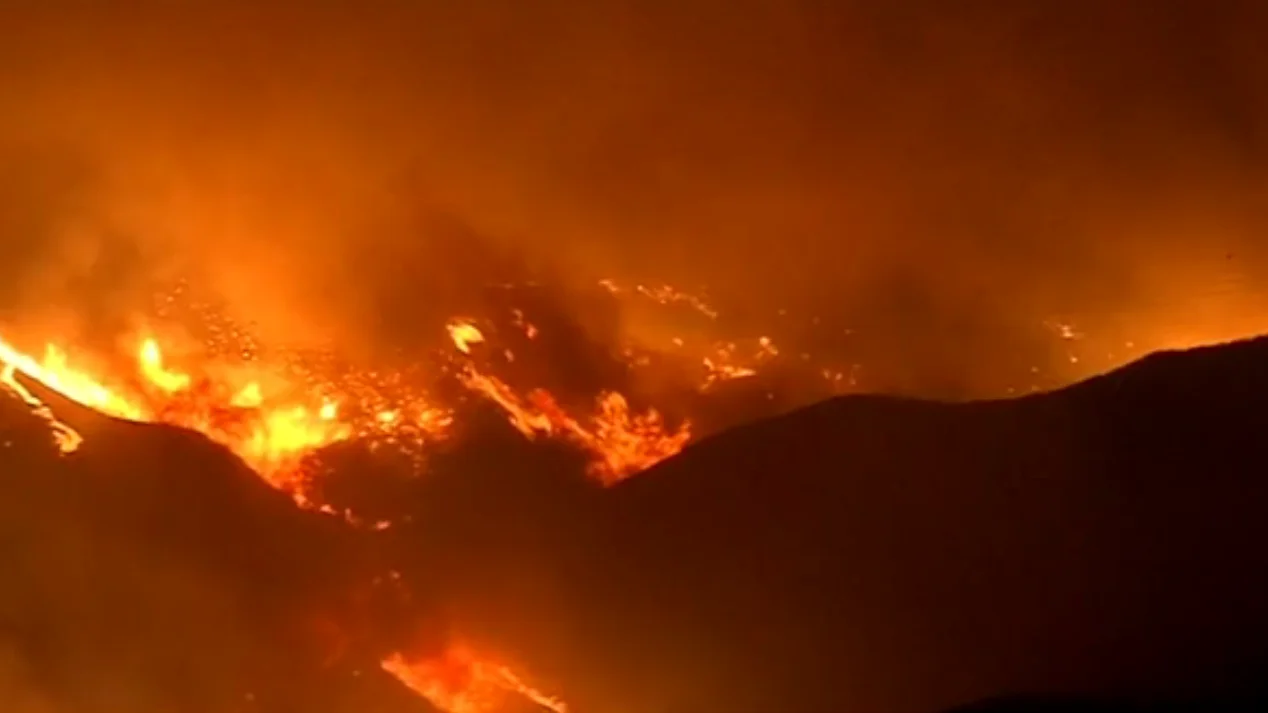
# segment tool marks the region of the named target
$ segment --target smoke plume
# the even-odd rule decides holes
[[[97,329],[151,279],[196,272],[271,333],[289,338],[372,342],[408,339],[413,315],[454,300],[468,287],[543,269],[581,283],[610,275],[708,286],[740,313],[784,308],[874,333],[872,350],[917,369],[934,365],[967,382],[997,366],[986,355],[1042,336],[1041,321],[1069,315],[1109,341],[1168,343],[1232,336],[1264,328],[1258,284],[1268,264],[1257,236],[1268,224],[1266,12],[1254,2],[916,2],[885,9],[871,3],[771,2],[582,3],[244,2],[99,4],[61,0],[7,7],[1,19],[0,220],[5,316],[61,303]]]

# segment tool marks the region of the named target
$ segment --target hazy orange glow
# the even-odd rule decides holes
[[[68,460],[96,451],[96,436],[50,393],[113,418],[185,428],[221,445],[298,505],[363,526],[411,534],[395,484],[379,489],[377,456],[426,478],[427,460],[465,435],[458,422],[470,402],[493,410],[493,427],[578,450],[594,484],[617,485],[681,451],[694,439],[834,395],[867,390],[937,398],[999,397],[1057,387],[1168,347],[1185,347],[1268,331],[1268,246],[1268,97],[1263,35],[1268,3],[1093,3],[550,3],[523,13],[526,3],[103,3],[6,2],[1,49],[0,179],[0,406],[9,392],[24,403]],[[501,713],[526,699],[560,713],[565,705],[525,684],[543,685],[482,642],[429,657],[405,649],[380,665],[446,713]],[[267,339],[242,347],[237,324],[198,325],[139,305],[157,282],[184,270]],[[381,511],[363,521],[335,502],[340,498]],[[324,489],[322,457],[341,471]],[[489,479],[524,476],[514,464]],[[372,487],[340,487],[346,474]]]

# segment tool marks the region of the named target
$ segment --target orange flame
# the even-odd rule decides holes
[[[170,361],[156,338],[142,338],[128,368],[106,380],[77,364],[73,367],[64,350],[51,344],[39,360],[0,339],[0,382],[33,407],[35,413],[48,421],[61,451],[71,452],[83,441],[79,434],[62,422],[15,378],[18,373],[69,399],[107,415],[135,421],[162,422],[194,430],[227,447],[270,484],[291,494],[299,505],[338,515],[331,506],[312,502],[306,493],[303,460],[317,449],[344,440],[375,435],[443,437],[452,420],[451,412],[422,401],[395,403],[362,386],[378,377],[360,374],[342,388],[320,388],[283,376],[252,358],[249,365],[206,364],[192,369],[181,357]],[[611,391],[597,395],[594,413],[581,418],[568,414],[547,391],[537,390],[521,395],[502,380],[468,363],[459,375],[460,382],[501,406],[511,424],[526,437],[552,436],[570,441],[591,453],[590,475],[605,484],[615,483],[680,451],[691,437],[689,422],[670,430],[656,409],[634,413],[624,395]],[[437,659],[411,660],[397,653],[382,662],[382,668],[447,713],[491,713],[515,695],[555,713],[567,713],[565,703],[534,688],[509,667],[457,645]],[[472,321],[453,319],[446,328],[456,350],[471,357],[474,345],[488,340]],[[688,302],[699,309],[703,304],[666,292],[638,287],[637,293],[664,302]],[[530,341],[539,330],[517,310],[514,323]],[[391,527],[390,521],[373,522],[375,530]]]
[[[719,382],[754,376],[758,373],[757,366],[778,355],[780,351],[767,336],[758,337],[756,353],[750,358],[744,359],[737,357],[738,346],[733,341],[715,345],[713,354],[702,357],[702,363],[706,372],[705,378],[700,386],[701,390],[707,390]]]
[[[437,658],[412,661],[399,654],[394,654],[381,662],[382,668],[445,713],[491,713],[500,709],[509,695],[519,695],[554,713],[567,713],[568,706],[558,698],[550,696],[527,684],[507,666],[476,655],[466,646],[454,646]]]
[[[470,354],[472,344],[481,343],[485,341],[483,333],[471,323],[466,321],[453,321],[447,327],[451,339],[458,350],[466,354]]]
[[[76,451],[82,443],[82,436],[71,427],[57,419],[54,414],[15,378],[16,370],[12,364],[6,363],[0,371],[0,384],[6,387],[31,407],[34,414],[48,423],[56,446],[61,453],[66,454]],[[0,342],[0,348],[5,346]]]
[[[650,287],[642,284],[638,284],[633,287],[633,292],[661,305],[684,304],[711,320],[719,317],[719,311],[698,296],[677,289],[667,284],[663,284]],[[619,285],[613,279],[602,279],[598,284],[613,295],[623,295],[627,290]]]
[[[50,344],[40,361],[0,339],[0,362],[5,368],[4,384],[35,408],[44,406],[12,377],[17,372],[76,402],[110,416],[131,420],[162,422],[200,432],[231,450],[272,485],[291,493],[301,504],[309,504],[303,492],[302,462],[314,450],[349,438],[399,428],[441,437],[449,424],[447,412],[423,403],[408,422],[393,410],[391,418],[377,412],[361,426],[341,417],[338,401],[327,397],[287,398],[285,388],[277,393],[266,392],[256,378],[236,386],[206,377],[196,378],[168,367],[158,341],[146,337],[137,350],[134,376],[107,385],[85,370],[71,366],[64,351]],[[83,440],[76,432],[48,415],[63,452],[70,452]]]
[[[138,358],[141,373],[149,383],[167,393],[173,393],[187,389],[190,384],[190,377],[185,374],[164,369],[163,356],[156,341],[150,338],[143,340]]]
[[[511,424],[526,437],[534,438],[539,435],[562,436],[588,450],[595,457],[589,467],[590,475],[606,485],[614,484],[679,452],[691,438],[691,424],[684,421],[676,430],[668,431],[658,410],[650,409],[641,414],[631,414],[627,399],[617,392],[603,392],[596,400],[597,409],[588,428],[563,411],[548,392],[537,390],[530,392],[526,401],[504,382],[494,376],[482,373],[469,364],[460,376],[467,387],[483,394],[504,409]]]
[[[51,344],[40,361],[0,339],[0,361],[10,374],[20,373],[71,400],[111,416],[130,420],[162,422],[197,431],[230,449],[272,485],[292,494],[301,505],[312,505],[305,494],[304,460],[317,449],[352,438],[388,434],[408,434],[429,439],[443,438],[452,420],[448,411],[420,401],[407,409],[375,403],[358,422],[344,417],[340,398],[303,392],[289,385],[268,391],[258,365],[234,372],[195,375],[170,367],[157,340],[148,337],[140,341],[131,377],[103,382],[84,369],[72,366],[63,350]],[[624,395],[612,392],[598,395],[595,412],[583,422],[565,412],[548,392],[538,390],[522,396],[504,382],[469,365],[459,377],[464,385],[500,404],[514,427],[527,437],[556,436],[572,441],[594,455],[589,473],[605,484],[614,483],[680,451],[691,437],[689,422],[671,431],[655,409],[633,414]],[[449,325],[450,338],[459,350],[469,355],[472,344],[485,341],[485,336],[472,323],[456,320]],[[63,451],[70,452],[83,440],[71,429],[45,412]],[[33,407],[39,402],[10,376],[3,381]]]
[[[92,378],[85,372],[69,367],[65,353],[53,345],[47,345],[43,361],[38,361],[29,355],[19,351],[0,337],[0,362],[12,370],[40,383],[74,401],[112,416],[142,421],[147,415],[139,406],[121,397]]]

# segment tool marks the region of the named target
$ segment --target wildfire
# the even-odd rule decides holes
[[[188,375],[182,373],[169,371],[163,367],[163,356],[156,341],[151,338],[146,338],[142,343],[138,359],[140,370],[146,381],[159,389],[170,394],[186,390],[190,384],[190,379]]]
[[[271,485],[290,494],[299,505],[338,515],[329,504],[314,502],[307,486],[307,465],[322,448],[352,439],[384,444],[422,458],[428,446],[449,437],[455,411],[436,402],[411,372],[333,367],[320,356],[303,354],[300,366],[270,354],[251,338],[244,342],[236,325],[218,325],[216,329],[233,337],[203,353],[183,353],[156,336],[143,335],[122,359],[101,359],[99,354],[73,353],[64,345],[49,344],[38,357],[0,338],[0,382],[49,424],[56,446],[64,453],[74,452],[84,439],[17,379],[19,375],[84,406],[116,418],[169,424],[199,432],[232,451]],[[588,475],[605,485],[615,484],[681,451],[694,435],[689,420],[672,427],[657,408],[635,409],[626,395],[610,389],[594,394],[590,408],[572,394],[562,399],[543,389],[519,389],[501,368],[516,359],[500,340],[503,336],[525,351],[546,331],[515,308],[509,328],[498,328],[494,319],[453,318],[446,326],[449,345],[437,333],[441,369],[423,373],[420,380],[451,379],[500,408],[509,424],[527,439],[558,438],[589,454]],[[440,656],[420,658],[397,653],[381,661],[382,668],[445,713],[493,713],[518,696],[554,713],[567,713],[565,703],[536,689],[505,664],[457,644]],[[666,285],[623,287],[606,280],[600,284],[612,294],[679,309],[684,306],[708,318],[709,331],[691,333],[692,339],[672,338],[671,356],[684,366],[683,391],[697,398],[720,382],[753,377],[785,357],[768,336],[732,341],[719,333],[718,312],[704,300]],[[812,373],[820,375],[830,394],[855,388],[856,370],[814,364]],[[1046,324],[1076,360],[1075,348],[1086,344],[1083,333],[1065,322]],[[662,352],[637,348],[630,343],[615,351],[631,368],[661,363],[647,356]],[[676,330],[648,342],[663,344]],[[390,521],[377,521],[374,529],[391,527]]]
[[[272,485],[288,492],[304,504],[309,504],[303,490],[303,460],[319,448],[356,436],[365,436],[406,425],[398,412],[386,419],[381,411],[361,420],[343,418],[336,396],[301,397],[284,392],[267,393],[261,383],[268,374],[262,372],[252,379],[244,369],[236,378],[213,368],[197,376],[170,368],[156,339],[144,338],[138,348],[131,368],[108,382],[71,363],[64,350],[52,345],[46,347],[43,359],[36,359],[0,339],[0,362],[5,368],[3,383],[34,407],[44,406],[13,377],[17,372],[76,402],[110,416],[136,421],[165,423],[196,431],[230,449]],[[430,407],[416,409],[408,426],[439,438],[449,423],[446,412]],[[62,452],[74,451],[83,438],[49,414]]]
[[[451,339],[457,348],[466,355],[471,353],[471,345],[484,342],[485,338],[482,332],[467,320],[452,321],[447,327]]]
[[[55,443],[62,453],[74,452],[81,444],[83,439],[74,429],[58,420],[52,412],[15,378],[16,370],[14,366],[6,363],[0,371],[0,384],[6,387],[31,407],[34,414],[48,423]],[[4,344],[0,341],[0,348],[5,348]]]
[[[504,382],[469,365],[462,373],[461,378],[467,387],[484,395],[504,409],[511,424],[526,437],[561,436],[588,450],[594,457],[587,469],[590,475],[606,485],[614,484],[680,451],[691,438],[690,422],[684,422],[674,431],[666,429],[661,414],[653,408],[633,415],[625,397],[615,392],[604,392],[597,397],[595,412],[587,426],[566,413],[549,393],[543,390],[533,390],[523,399]]]
[[[564,702],[529,685],[508,667],[477,655],[465,646],[451,646],[441,657],[412,661],[398,653],[387,658],[381,664],[382,668],[438,708],[449,713],[487,713],[501,709],[510,695],[517,695],[532,701],[543,709],[559,713],[567,713],[568,709]]]
[[[703,357],[702,361],[705,371],[705,377],[700,386],[701,390],[707,390],[718,382],[755,376],[760,365],[779,354],[779,350],[767,336],[758,337],[756,351],[751,357],[741,358],[738,354],[738,345],[734,342],[727,342],[715,345],[713,353]]]
[[[637,284],[631,289],[634,293],[661,305],[683,304],[711,320],[718,318],[720,312],[700,297],[677,289],[667,284],[651,286]],[[599,285],[615,296],[624,294],[629,290],[611,279],[604,279],[599,281]]]
[[[18,381],[18,375],[102,414],[131,421],[165,423],[196,431],[231,450],[270,484],[290,494],[299,505],[334,514],[332,506],[313,501],[307,489],[307,460],[327,445],[355,439],[369,439],[407,449],[447,437],[454,412],[437,404],[393,373],[360,370],[332,377],[319,368],[290,369],[263,353],[257,342],[238,349],[221,345],[196,353],[168,351],[168,344],[156,336],[143,335],[123,358],[101,359],[102,355],[73,352],[63,345],[49,345],[37,357],[0,338],[0,382],[49,423],[57,446],[66,454],[75,450],[84,439]],[[682,450],[693,434],[687,421],[671,429],[657,409],[635,410],[625,395],[612,390],[599,392],[588,412],[570,413],[553,394],[541,389],[520,391],[481,365],[482,357],[504,353],[511,362],[509,350],[481,352],[474,347],[491,341],[472,319],[452,319],[447,326],[449,340],[462,358],[454,375],[459,383],[501,408],[511,426],[528,438],[560,438],[590,454],[589,475],[604,484],[614,484]],[[536,689],[508,666],[459,644],[439,657],[420,659],[397,653],[381,662],[384,669],[446,713],[492,713],[517,696],[555,713],[566,713],[565,703]],[[664,304],[679,301],[707,314],[708,306],[666,289],[637,287],[631,292]],[[512,324],[529,341],[539,337],[540,328],[515,309]],[[375,522],[377,530],[392,525],[388,522]]]
[[[84,372],[69,367],[65,353],[53,345],[48,345],[45,350],[44,358],[40,360],[19,351],[0,337],[0,362],[12,372],[20,373],[77,402],[112,416],[142,421],[147,415],[136,405],[114,393]],[[10,383],[17,384],[10,379]]]
[[[12,377],[18,373],[76,402],[110,416],[136,421],[165,423],[196,431],[231,450],[272,485],[291,494],[301,505],[322,507],[308,500],[304,463],[314,452],[340,441],[363,439],[391,443],[406,450],[446,438],[453,414],[387,378],[383,389],[376,388],[375,379],[360,375],[337,383],[297,383],[295,376],[255,358],[233,366],[214,359],[192,370],[173,366],[156,338],[143,337],[127,366],[108,377],[71,361],[63,348],[49,344],[40,360],[0,339],[0,365],[5,366],[4,384],[35,408],[44,406]],[[692,436],[689,422],[670,431],[655,408],[636,414],[624,396],[615,392],[598,393],[593,414],[581,418],[568,414],[548,391],[534,390],[522,395],[496,376],[479,371],[472,359],[459,373],[461,383],[503,408],[511,425],[527,437],[552,436],[568,440],[592,454],[589,473],[604,484],[614,483],[680,451]],[[488,338],[469,320],[454,320],[447,327],[451,343],[465,356]],[[49,422],[62,451],[71,452],[83,439],[45,408],[40,412]],[[532,336],[537,332],[520,314],[515,319]]]

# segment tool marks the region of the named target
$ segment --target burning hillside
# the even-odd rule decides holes
[[[693,435],[690,417],[667,417],[654,407],[635,408],[626,394],[609,387],[588,394],[573,373],[542,373],[540,350],[549,352],[554,331],[569,327],[550,314],[536,314],[516,306],[490,316],[451,318],[431,349],[413,355],[402,365],[358,369],[334,352],[272,346],[214,309],[193,302],[182,289],[165,294],[141,331],[118,338],[118,351],[78,349],[68,343],[49,343],[40,351],[22,351],[19,340],[0,339],[3,385],[47,422],[62,456],[74,458],[86,438],[56,404],[66,402],[124,421],[164,424],[198,433],[229,450],[269,485],[289,495],[301,508],[314,509],[377,532],[400,523],[389,517],[370,517],[324,497],[323,476],[340,467],[339,454],[350,448],[393,463],[405,476],[426,478],[430,459],[461,444],[472,400],[497,410],[512,431],[527,440],[554,440],[586,459],[585,474],[601,485],[612,485],[680,451]],[[381,665],[410,688],[449,713],[480,713],[501,709],[509,695],[560,712],[565,704],[533,688],[507,665],[477,654],[460,637],[437,653],[387,655]],[[682,393],[701,394],[722,380],[749,377],[776,350],[762,337],[752,362],[742,362],[734,344],[721,344],[676,378],[681,390],[675,410],[682,411]],[[663,355],[626,345],[600,345],[598,362],[579,366],[614,373],[625,388],[637,383],[634,372],[664,366]],[[658,307],[688,301],[697,312],[705,303],[664,288],[654,291],[639,286],[630,293]],[[610,280],[596,294],[623,295]],[[397,581],[381,572],[376,579]]]
[[[835,372],[802,352],[790,361],[773,339],[764,335],[744,340],[710,338],[721,313],[701,298],[665,286],[624,288],[606,279],[594,293],[628,311],[643,310],[653,338],[664,338],[664,324],[677,322],[676,333],[655,349],[638,340],[604,345],[586,352],[593,361],[551,372],[550,354],[561,354],[552,337],[572,327],[556,313],[500,304],[480,316],[451,317],[433,340],[434,346],[388,366],[358,368],[335,352],[274,346],[216,310],[196,304],[183,289],[165,294],[144,329],[116,341],[132,347],[111,354],[50,342],[41,353],[21,351],[17,341],[0,340],[3,384],[47,422],[59,451],[72,458],[86,437],[41,392],[124,421],[165,424],[196,432],[229,450],[269,485],[289,495],[301,508],[317,510],[373,532],[409,522],[418,513],[365,511],[341,501],[328,479],[353,480],[368,461],[347,461],[344,453],[351,448],[407,477],[427,479],[431,462],[472,439],[472,407],[492,409],[518,438],[556,442],[585,461],[584,471],[596,484],[613,485],[679,452],[693,436],[767,413],[777,392],[792,382],[771,376],[791,372],[811,387],[779,394],[778,408],[785,409],[858,385],[859,367]],[[492,713],[517,700],[562,713],[567,704],[529,684],[520,672],[468,643],[459,631],[439,646],[383,652],[382,669],[447,713]],[[759,397],[748,411],[710,422],[710,408],[726,408],[727,398],[748,392]],[[1045,327],[1073,350],[1083,336],[1065,324]],[[634,408],[626,393],[638,389],[658,395],[663,404]],[[390,569],[372,576],[400,591],[389,598],[412,595]],[[340,641],[348,637],[346,621],[333,630]],[[697,325],[682,324],[682,309]],[[1069,365],[1078,365],[1077,352],[1070,351]]]
[[[720,311],[701,298],[669,287],[623,286],[606,279],[597,285],[591,299],[610,302],[641,320],[647,331],[642,340],[590,345],[569,318],[533,302],[533,289],[500,287],[478,316],[452,316],[425,348],[380,365],[358,366],[336,351],[273,345],[215,308],[192,299],[186,287],[164,292],[136,331],[113,339],[117,350],[84,348],[60,341],[24,352],[19,333],[0,336],[3,384],[48,423],[59,451],[71,458],[87,437],[39,393],[46,392],[106,416],[133,422],[165,424],[196,432],[229,450],[269,485],[288,494],[301,508],[317,510],[374,532],[407,522],[414,513],[363,511],[340,500],[326,480],[355,478],[368,459],[387,462],[398,475],[427,479],[431,460],[470,440],[473,409],[493,409],[521,439],[554,441],[585,460],[584,471],[596,484],[613,485],[680,451],[692,437],[777,409],[785,409],[851,387],[843,375],[802,354],[788,361],[770,336],[729,339],[717,333]],[[415,654],[393,652],[382,660],[384,668],[434,704],[451,713],[498,711],[509,695],[560,711],[565,704],[533,688],[504,663],[475,654],[459,632],[453,642]],[[796,374],[806,386],[773,396],[791,382],[765,377],[782,372]],[[758,397],[736,413],[727,403],[740,392]],[[650,393],[662,403],[636,408],[630,401],[648,402]],[[366,455],[349,467],[348,450]],[[727,393],[728,382],[753,387]],[[382,571],[375,577],[396,582]]]
[[[690,424],[669,427],[655,408],[639,412],[617,391],[604,391],[593,397],[593,412],[571,416],[551,393],[541,388],[521,393],[490,370],[517,358],[509,347],[486,346],[483,331],[470,321],[454,320],[448,327],[452,351],[423,355],[435,371],[335,371],[332,359],[319,355],[246,348],[212,350],[206,347],[172,360],[156,336],[140,336],[131,355],[71,355],[63,345],[47,344],[41,357],[23,352],[9,341],[0,341],[0,362],[4,365],[6,383],[29,402],[34,398],[12,378],[20,373],[71,400],[110,416],[137,421],[165,423],[200,432],[234,452],[274,486],[288,491],[304,502],[305,461],[332,444],[356,440],[372,448],[398,448],[420,457],[428,446],[448,439],[455,413],[427,390],[447,377],[502,408],[511,424],[527,437],[559,436],[591,454],[591,473],[603,482],[614,482],[679,451],[689,438]],[[80,437],[63,424],[54,424],[62,447],[69,452],[77,446]],[[528,340],[536,336],[536,326],[522,323]]]
[[[869,615],[814,641],[756,633],[734,647],[686,644],[713,615],[817,626],[743,600],[751,592],[833,619],[832,606],[765,588],[832,579],[833,507],[869,524],[890,483],[918,483],[911,519],[877,524],[876,540],[901,553],[929,503],[980,505],[957,480],[977,477],[984,509],[1072,568],[1096,554],[1011,516],[995,486],[1025,469],[1077,484],[1027,501],[1036,522],[1088,522],[1123,504],[1076,476],[1166,467],[1114,446],[1136,433],[1082,407],[1092,441],[1064,438],[1076,425],[1025,409],[1079,399],[1044,395],[999,408],[1027,426],[992,420],[992,406],[907,407],[861,398],[839,412],[811,405],[864,391],[951,402],[1045,394],[1165,349],[1212,343],[1268,331],[1265,177],[1268,173],[1268,63],[1263,5],[1156,0],[1002,3],[610,3],[563,0],[125,3],[44,0],[0,9],[0,409],[12,409],[0,455],[15,464],[10,508],[29,581],[13,611],[43,611],[35,625],[0,616],[0,665],[6,626],[38,650],[19,653],[73,679],[98,664],[125,679],[133,656],[175,690],[187,679],[208,683],[207,713],[304,710],[387,680],[387,708],[487,713],[504,706],[561,711],[650,693],[708,706],[775,675],[781,660],[706,680],[741,651],[806,652],[798,691],[903,654],[936,602],[885,589],[906,561],[880,553],[860,573],[876,610],[909,596],[892,634],[868,638]],[[789,564],[789,578],[736,576],[734,591],[707,582],[703,539],[736,544],[753,531],[742,552],[719,545],[718,560]],[[132,612],[157,632],[116,661],[105,645],[115,607]],[[674,610],[675,581],[692,581],[710,604],[684,607],[657,646],[649,611]],[[722,517],[753,491],[820,516]],[[679,513],[678,541],[648,555],[664,513]],[[232,670],[201,679],[199,650],[224,652]],[[993,573],[994,533],[961,560]],[[846,667],[814,654],[865,638]],[[90,711],[185,709],[107,700]],[[184,578],[233,590],[210,604]],[[950,550],[981,521],[937,532]],[[132,589],[113,570],[164,574]],[[84,642],[73,629],[81,614],[104,625]],[[610,634],[561,654],[585,636],[581,619]],[[885,668],[875,678],[911,686],[908,672]],[[943,639],[962,640],[966,624],[952,618]],[[1187,420],[1178,440],[1211,435]],[[656,680],[668,660],[689,673]],[[959,462],[949,480],[919,478]],[[930,689],[948,672],[926,663]],[[952,566],[925,557],[931,577]],[[1014,440],[1040,453],[1013,457]]]
[[[481,317],[453,317],[416,352],[397,356],[386,364],[356,364],[334,349],[297,348],[271,344],[215,308],[191,299],[185,286],[160,294],[158,310],[132,321],[145,325],[114,339],[114,350],[89,349],[55,341],[24,351],[16,334],[0,333],[0,374],[12,392],[46,415],[62,450],[74,451],[82,437],[50,412],[13,377],[19,373],[68,399],[106,415],[131,421],[163,423],[199,432],[233,452],[272,485],[289,493],[301,504],[334,512],[334,503],[312,501],[310,489],[325,450],[344,444],[409,461],[414,472],[425,473],[427,454],[460,437],[472,398],[500,408],[509,424],[524,437],[557,439],[587,455],[589,476],[605,485],[616,483],[681,450],[691,438],[840,393],[871,389],[864,379],[877,371],[853,360],[849,348],[817,354],[781,346],[764,333],[739,340],[719,332],[719,310],[700,297],[667,286],[622,285],[603,279],[590,299],[612,299],[632,325],[625,340],[592,344],[562,312],[548,308],[535,314],[504,295]],[[1127,341],[1118,356],[1079,347],[1084,336],[1065,323],[1046,322],[1052,345],[1064,345],[1066,368],[1055,376],[1064,380],[1119,361],[1141,348]],[[822,331],[840,329],[812,320]],[[1038,367],[1021,377],[1037,379]]]
[[[325,447],[345,443],[407,455],[422,471],[427,450],[448,442],[463,425],[454,421],[472,396],[500,407],[510,424],[526,438],[558,438],[588,454],[590,474],[601,483],[612,484],[678,452],[692,437],[836,394],[876,389],[880,365],[859,363],[868,336],[811,320],[822,331],[836,330],[853,337],[854,348],[837,346],[819,354],[779,345],[766,334],[736,340],[717,333],[718,310],[700,298],[665,285],[620,287],[610,279],[598,283],[634,321],[633,338],[583,349],[551,341],[577,328],[555,311],[531,316],[521,307],[501,305],[484,318],[454,317],[425,343],[433,346],[386,364],[355,365],[333,349],[294,348],[272,344],[216,311],[187,299],[183,288],[163,295],[147,326],[117,338],[115,350],[83,349],[55,341],[24,351],[15,334],[0,334],[0,358],[6,386],[34,406],[40,406],[12,377],[20,373],[69,399],[110,416],[135,421],[165,423],[196,431],[230,449],[264,478],[310,506],[305,489],[315,459]],[[1038,366],[1013,374],[1011,393],[1060,384],[1119,363],[1159,343],[1125,341],[1105,349],[1065,322],[1049,320],[1040,325],[1050,336],[1046,349],[1064,354],[1057,370],[1043,377]],[[755,385],[747,392],[775,402],[717,419],[718,385],[728,382]],[[54,419],[53,429],[64,450],[74,450],[80,436]],[[640,389],[639,401],[661,401],[661,405],[631,406],[630,389]],[[705,322],[704,326],[672,316],[681,307]]]
[[[137,617],[127,655],[139,674],[103,659],[100,674],[126,682],[216,661],[204,674],[173,673],[172,696],[206,689],[202,711],[280,710],[299,702],[319,713],[361,710],[368,700],[393,713],[419,710],[391,692],[390,680],[450,713],[603,710],[615,699],[648,709],[692,711],[711,702],[730,709],[752,700],[809,712],[827,704],[920,710],[1020,685],[1137,685],[1122,642],[1151,641],[1146,670],[1186,669],[1176,682],[1209,676],[1253,646],[1257,624],[1243,600],[1259,589],[1238,548],[1263,489],[1238,463],[1256,440],[1263,342],[1154,358],[1068,390],[1010,402],[955,405],[864,397],[832,401],[718,436],[612,489],[568,486],[559,475],[575,462],[579,476],[594,457],[570,432],[535,431],[532,442],[504,406],[474,394],[500,428],[491,433],[464,432],[462,409],[411,482],[409,515],[383,530],[302,508],[216,445],[183,430],[105,418],[14,369],[12,380],[84,441],[69,454],[46,445],[39,417],[16,418],[21,401],[4,402],[5,526],[29,539],[14,592],[55,591],[49,602],[0,600],[35,612],[67,605],[64,623],[26,623],[13,631],[18,641],[64,641],[21,656],[62,671],[65,657],[97,655],[71,621],[112,621],[110,610]],[[1139,546],[1163,538],[1197,538],[1174,553],[1136,561]],[[1199,584],[1185,590],[1175,576],[1200,560],[1208,578],[1246,586]],[[89,568],[64,541],[83,532],[102,562]],[[149,634],[155,616],[194,649],[173,657],[163,631]],[[143,572],[133,587],[107,570],[124,567],[174,569],[157,579]],[[1239,643],[1182,651],[1179,643],[1209,632]],[[219,611],[206,597],[228,586],[244,611]],[[845,688],[829,673],[847,658],[859,679]],[[1176,639],[1155,625],[1183,610],[1188,618]],[[1200,525],[1208,496],[1224,524],[1210,533]],[[968,635],[987,610],[1011,625]],[[851,553],[849,572],[821,565],[839,547]],[[1193,467],[1210,480],[1201,498],[1188,486]],[[1062,615],[1071,608],[1092,620],[1119,622],[1108,630]],[[312,498],[327,495],[319,479],[333,476],[313,464]],[[335,460],[349,441],[312,454],[315,462]],[[925,685],[894,674],[898,654]],[[1126,512],[1143,531],[1124,532],[1118,517]],[[1169,585],[1140,600],[1152,576]],[[1053,674],[1040,661],[1062,660],[1072,667]],[[935,533],[910,539],[906,522]],[[107,597],[94,577],[124,589]],[[1212,421],[1229,425],[1219,432],[1194,425]],[[982,569],[983,558],[1016,565]],[[1204,596],[1222,605],[1191,610]],[[948,655],[962,666],[939,674]],[[1043,592],[1025,583],[1042,572]],[[982,590],[983,576],[1004,593]],[[1141,443],[1166,444],[1155,455]],[[981,507],[991,516],[966,522]]]

